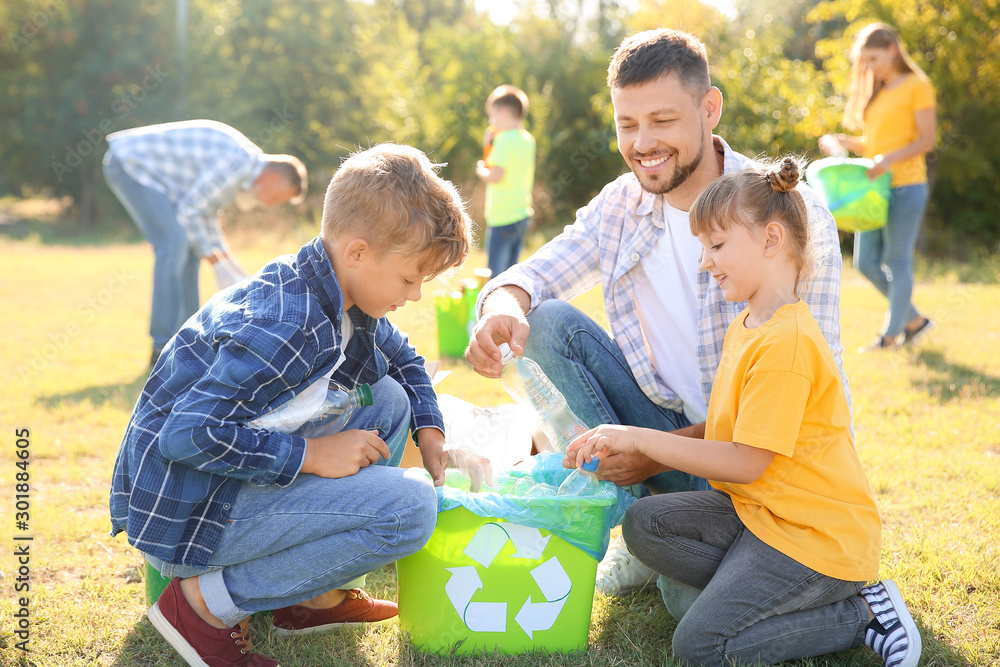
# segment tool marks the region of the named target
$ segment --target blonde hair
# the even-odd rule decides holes
[[[320,236],[328,243],[346,233],[362,235],[379,255],[394,252],[426,257],[421,270],[431,277],[463,263],[471,247],[471,221],[462,200],[453,184],[439,176],[438,169],[443,165],[432,163],[422,151],[409,146],[385,143],[352,154],[344,161],[331,180],[325,196]]]
[[[898,71],[904,73],[911,73],[926,81],[928,77],[923,71],[910,57],[897,32],[887,24],[876,22],[866,26],[856,35],[851,54],[853,64],[850,96],[845,109],[842,122],[847,129],[858,131],[863,129],[865,112],[872,101],[882,89],[883,82],[874,80],[874,76],[864,65],[860,57],[861,49],[870,48],[888,49],[890,45],[895,47],[896,53],[894,64]]]
[[[795,158],[790,156],[777,161],[725,174],[711,183],[696,199],[689,214],[691,232],[695,235],[710,233],[714,230],[727,230],[733,225],[739,225],[752,229],[761,229],[774,220],[781,223],[786,229],[798,272],[796,291],[809,273],[811,265],[808,226],[808,215],[803,196],[796,188],[804,166]]]

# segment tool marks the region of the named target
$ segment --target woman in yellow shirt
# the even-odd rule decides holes
[[[863,136],[831,135],[844,148],[875,161],[868,178],[874,179],[888,171],[892,174],[888,222],[882,229],[856,233],[854,264],[890,302],[880,337],[859,351],[889,348],[914,343],[933,327],[931,320],[917,311],[912,302],[914,252],[928,197],[925,155],[934,148],[936,127],[935,94],[927,75],[911,60],[897,33],[889,25],[874,23],[863,28],[856,37],[852,57],[854,64],[852,89],[842,122],[847,129],[863,131]],[[821,141],[821,149],[828,154],[833,149],[829,144]]]
[[[864,644],[879,653],[888,667],[916,667],[921,651],[921,638],[896,585],[888,579],[866,587],[864,582],[877,578],[881,543],[881,520],[852,440],[850,407],[834,357],[807,305],[798,297],[798,286],[808,264],[807,212],[797,185],[800,167],[793,158],[785,158],[779,167],[725,174],[702,192],[690,211],[691,230],[703,244],[701,269],[710,271],[728,301],[749,303],[729,326],[709,403],[703,440],[645,428],[604,424],[581,435],[569,445],[566,455],[578,465],[594,457],[639,452],[663,465],[710,480],[712,490],[654,495],[639,499],[627,511],[621,532],[629,549],[639,561],[694,593],[687,609],[667,608],[680,620],[673,637],[674,656],[686,665],[769,664],[845,650]]]

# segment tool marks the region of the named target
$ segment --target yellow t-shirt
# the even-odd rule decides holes
[[[758,480],[748,485],[710,481],[714,487],[730,494],[742,523],[763,542],[800,563],[824,575],[847,581],[865,581],[877,578],[881,545],[881,519],[855,448],[850,429],[850,413],[843,385],[831,351],[805,302],[782,306],[765,325],[750,330],[744,325],[747,309],[730,324],[709,402],[705,439],[735,442],[775,452],[775,458]]]
[[[932,84],[911,73],[897,85],[887,90],[882,90],[872,101],[864,114],[864,157],[870,158],[896,150],[915,141],[919,135],[916,124],[915,115],[918,111],[935,108],[935,94]],[[921,154],[894,164],[889,168],[892,175],[891,188],[927,182],[926,158]]]

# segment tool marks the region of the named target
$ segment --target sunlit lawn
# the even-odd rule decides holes
[[[31,653],[15,649],[15,563],[9,546],[4,546],[0,587],[0,653],[4,665],[183,665],[146,621],[140,556],[123,538],[110,539],[106,498],[114,457],[131,408],[146,376],[150,343],[147,335],[152,254],[144,242],[97,246],[41,243],[37,238],[11,241],[0,235],[0,302],[2,309],[0,412],[4,432],[0,456],[0,487],[4,492],[0,536],[10,546],[13,535],[31,534]],[[924,665],[1000,665],[1000,292],[998,264],[985,263],[985,283],[959,283],[947,267],[934,266],[934,282],[917,284],[916,301],[938,322],[938,328],[918,350],[862,356],[854,351],[877,333],[885,304],[853,270],[845,273],[842,314],[845,367],[851,379],[858,446],[884,514],[883,574],[895,578],[910,602],[925,639]],[[481,657],[426,656],[412,649],[397,627],[308,638],[271,637],[267,614],[253,620],[257,646],[285,665],[669,665],[671,623],[653,591],[618,599],[596,597],[587,653]],[[27,533],[13,527],[14,430],[30,429],[31,523]],[[420,352],[430,359],[438,358],[432,293],[444,283],[427,284],[424,300],[393,315]],[[499,384],[479,378],[460,360],[444,360],[444,368],[454,371],[437,388],[482,406],[508,401]],[[296,250],[310,235],[304,229],[277,236],[237,236],[232,240],[246,268],[256,269],[274,255]],[[799,665],[881,665],[869,651],[853,651]],[[396,595],[395,570],[387,567],[373,577],[372,593]],[[581,297],[579,305],[603,321],[598,291]],[[208,271],[204,271],[203,296],[214,290]],[[460,275],[484,262],[477,253]]]

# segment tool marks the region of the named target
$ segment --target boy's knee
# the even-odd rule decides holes
[[[717,633],[708,631],[705,626],[693,621],[690,615],[686,615],[678,624],[672,638],[672,648],[675,660],[684,664],[723,664],[724,656],[719,651],[715,643],[720,638]]]
[[[438,504],[436,491],[428,476],[420,469],[414,469],[403,472],[398,489],[400,496],[399,500],[401,508],[400,512],[407,528],[411,533],[410,537],[413,551],[418,550],[430,539],[436,525]]]
[[[373,404],[387,410],[391,415],[392,424],[409,423],[410,407],[409,398],[405,390],[400,383],[390,376],[385,376],[372,386],[373,398]]]

